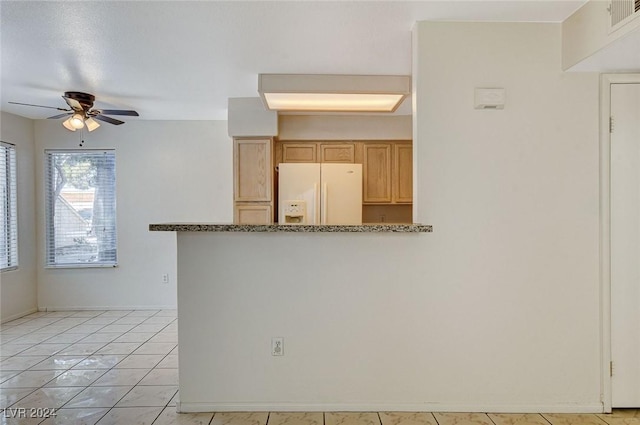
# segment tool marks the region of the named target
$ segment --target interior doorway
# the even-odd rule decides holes
[[[640,407],[640,81],[636,82],[618,83],[610,83],[610,123],[609,127],[610,173],[610,321],[611,361],[610,365],[611,387],[611,408]]]

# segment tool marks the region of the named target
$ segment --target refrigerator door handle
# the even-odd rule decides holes
[[[326,183],[323,184],[322,195],[323,196],[322,203],[322,223],[320,224],[327,224],[328,201],[328,187]]]
[[[313,223],[315,224],[319,224],[320,214],[320,194],[318,188],[318,183],[314,183],[314,198],[313,219]]]

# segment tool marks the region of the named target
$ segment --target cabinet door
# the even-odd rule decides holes
[[[281,144],[282,146],[282,162],[287,163],[313,163],[317,162],[317,147],[316,143],[289,143],[285,142]]]
[[[320,144],[320,163],[355,163],[355,148],[354,144]]]
[[[272,172],[271,145],[272,143],[270,139],[236,139],[234,142],[234,199],[237,201],[272,201]]]
[[[392,199],[391,168],[391,143],[370,143],[364,144],[363,167],[363,203],[390,203]]]
[[[234,210],[234,224],[273,224],[272,207],[268,204],[262,205],[250,204],[236,204]]]
[[[394,146],[394,160],[393,181],[394,185],[393,198],[393,203],[412,203],[413,199],[412,192],[412,185],[413,175],[412,168],[413,164],[412,145],[407,143],[396,143]]]

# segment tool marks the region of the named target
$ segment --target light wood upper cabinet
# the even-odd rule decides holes
[[[352,143],[348,144],[322,143],[320,146],[320,163],[355,163],[355,145]]]
[[[394,143],[394,147],[393,194],[393,203],[412,203],[413,199],[413,192],[412,188],[413,174],[412,168],[413,166],[413,160],[412,145],[409,143]]]
[[[317,145],[314,143],[290,143],[286,142],[281,144],[282,148],[282,162],[287,163],[313,163],[317,162]]]
[[[262,139],[234,139],[234,200],[237,202],[259,202],[272,201],[273,183],[272,160],[272,140],[267,138]]]
[[[390,143],[366,143],[363,148],[363,203],[388,203],[392,202],[392,175],[391,164],[392,152]]]
[[[273,224],[273,216],[271,204],[242,204],[236,203],[234,210],[234,224]]]
[[[363,165],[363,204],[374,205],[412,204],[413,200],[413,161],[412,142],[407,140],[391,141],[317,141],[280,141],[275,144],[275,165],[281,162],[318,163],[358,163]]]

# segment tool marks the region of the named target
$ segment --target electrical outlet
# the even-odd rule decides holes
[[[284,338],[280,337],[273,337],[271,343],[271,350],[272,356],[283,356],[284,354]]]
[[[162,283],[164,284],[168,284],[169,282],[169,274],[163,274],[162,277]]]

